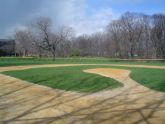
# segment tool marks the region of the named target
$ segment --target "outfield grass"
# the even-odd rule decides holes
[[[104,77],[98,75],[81,72],[85,69],[98,68],[116,68],[127,69],[132,71],[131,76],[131,78],[135,80],[139,83],[145,86],[154,90],[165,92],[165,69],[158,69],[138,68],[123,67],[97,66],[77,66],[75,67],[66,67],[46,68],[30,69],[26,70],[3,72],[5,74],[25,80],[35,83],[48,86],[50,87],[62,89],[67,90],[77,91],[84,92],[96,92],[102,90],[106,88],[115,88],[120,86],[122,85],[118,82],[110,78]]]
[[[9,58],[5,57],[0,57],[0,66],[11,66],[24,65],[28,65],[45,64],[137,64],[150,65],[154,65],[165,66],[165,62],[161,62],[157,61],[153,62],[154,61],[148,62],[137,62],[123,61],[107,58],[57,58],[54,62],[52,59],[46,58],[40,58],[42,59],[36,58],[23,58],[7,57]]]

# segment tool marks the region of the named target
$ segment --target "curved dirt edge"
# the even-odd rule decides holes
[[[163,92],[156,91],[146,87],[137,82],[130,78],[130,74],[131,72],[130,70],[122,69],[116,69],[108,67],[106,68],[101,68],[91,69],[83,70],[83,72],[90,73],[98,74],[102,76],[108,77],[118,81],[121,83],[125,84],[124,85],[123,87],[116,88],[108,90],[108,89],[103,90],[96,93],[93,93],[89,96],[101,96],[101,97],[105,94],[110,94],[112,91],[114,95],[116,91],[117,93],[120,88],[120,91],[126,90],[127,88],[139,86],[144,89],[147,90],[151,90],[149,91],[156,92],[162,94]],[[161,69],[165,69],[165,66],[151,66],[141,65],[137,65],[115,64],[47,64],[43,65],[33,65],[19,66],[1,67],[0,68],[0,72],[9,71],[19,70],[23,70],[35,68],[53,67],[61,67],[78,66],[90,66],[88,65],[94,66],[98,65],[103,66],[115,66],[128,67],[145,68]],[[33,84],[40,87],[47,88],[53,91],[54,90],[56,90],[60,92],[65,92],[63,91],[70,93],[68,92],[79,95],[82,94],[87,94],[89,95],[90,93],[81,93],[74,91],[67,91],[59,89],[54,89],[50,87],[45,86],[36,84],[26,81],[19,79],[15,79],[26,82],[27,83]],[[114,70],[116,75],[112,75],[113,72],[114,74]],[[7,76],[9,79],[10,77],[10,76]],[[2,76],[4,75],[2,74],[0,75]],[[11,77],[12,78],[14,78],[16,77]],[[117,74],[116,72],[117,70]],[[99,94],[101,95],[98,95]]]
[[[29,123],[39,123],[51,120],[52,124],[59,122],[60,123],[68,123],[70,124],[76,121],[79,123],[104,123],[111,124],[118,123],[127,124],[139,122],[150,122],[159,124],[163,124],[165,121],[164,117],[165,107],[165,93],[161,93],[153,91],[138,84],[129,77],[130,70],[119,69],[103,68],[99,68],[95,69],[84,70],[83,72],[100,74],[100,75],[108,77],[113,78],[125,84],[125,86],[120,88],[99,92],[92,94],[79,94],[72,92],[62,92],[59,90],[50,90],[50,88],[29,83],[15,78],[0,74],[0,92],[0,104],[1,108],[0,113],[0,123],[12,123],[16,124]],[[67,64],[59,65],[42,65],[24,66],[20,66],[6,67],[0,68],[0,72],[5,71],[16,70],[20,70],[33,68],[48,67],[76,66],[80,66],[81,64]],[[107,64],[82,64],[84,65],[107,65]]]
[[[108,77],[118,81],[123,84],[125,85],[122,87],[111,89],[107,89],[94,93],[81,93],[74,91],[67,91],[59,89],[54,89],[50,87],[45,86],[36,84],[16,78],[17,80],[22,81],[27,83],[32,84],[39,87],[42,87],[51,91],[60,92],[68,92],[68,93],[81,96],[82,95],[87,95],[88,97],[92,97],[97,99],[99,97],[104,99],[105,98],[113,96],[122,92],[128,89],[136,87],[140,87],[141,89],[141,90],[159,93],[160,94],[165,94],[165,93],[153,90],[144,86],[130,78],[130,74],[131,72],[130,70],[122,69],[116,69],[108,67],[108,69],[106,68],[100,68],[83,70],[83,72],[89,73],[93,73],[98,74],[102,76]],[[145,68],[163,69],[165,69],[165,66],[152,66],[140,65],[136,65],[112,64],[48,64],[44,65],[36,65],[18,66],[4,67],[0,67],[0,72],[7,71],[19,70],[23,70],[35,68],[55,67],[60,67],[77,66],[90,66],[88,65],[95,66],[99,65],[108,66],[115,66],[128,67]],[[7,76],[9,77],[7,78],[15,78],[13,77]],[[114,71],[116,74],[117,75],[113,75]],[[120,76],[118,76],[119,74],[120,72]],[[118,73],[115,72],[118,71]],[[3,74],[0,75],[3,76]],[[6,76],[5,74],[4,76]]]
[[[86,66],[90,65],[93,66],[97,65],[104,66],[114,66],[129,67],[142,68],[146,68],[161,69],[165,69],[165,66],[155,66],[139,65],[135,65],[119,64],[44,64],[42,65],[33,65],[17,66],[12,66],[4,67],[0,67],[0,72],[7,71],[17,70],[21,70],[33,68],[37,68],[50,67],[58,67],[73,66]]]
[[[3,74],[0,74],[0,78],[2,78],[2,77],[7,79],[8,80],[15,80],[19,82],[21,82],[25,84],[33,85],[35,87],[41,88],[47,90],[48,90],[53,93],[54,92],[60,92],[58,93],[62,92],[66,94],[70,94],[82,96],[83,95],[85,95],[89,97],[93,97],[94,99],[94,96],[97,100],[98,97],[104,98],[101,96],[103,96],[106,94],[107,94],[111,93],[111,96],[112,94],[111,92],[113,92],[113,96],[114,95],[115,95],[119,92],[114,92],[119,90],[117,89],[121,89],[124,90],[123,86],[124,87],[126,87],[125,83],[122,87],[111,89],[107,89],[94,93],[86,93],[75,91],[68,91],[60,89],[55,89],[47,86],[31,83],[33,82],[29,82],[25,80],[23,80],[13,77]],[[0,67],[0,72],[6,71],[23,70],[35,68],[53,67],[58,67],[75,66],[79,66],[90,65],[88,64],[62,64],[56,65],[58,64],[54,64],[52,65],[40,65],[24,66],[18,66],[6,67],[2,67],[2,70]],[[120,82],[121,83],[123,83],[123,81],[121,80],[116,79],[118,78],[114,78],[108,75],[100,74],[102,73],[96,73],[102,76],[111,78]],[[87,70],[83,70],[83,72],[88,73],[93,73],[95,72],[90,72]],[[115,69],[118,70],[119,72],[119,70],[123,70],[125,69]],[[89,64],[92,65],[96,65],[94,64]],[[106,95],[108,98],[109,96]],[[112,70],[116,70],[114,69],[112,69]],[[130,71],[127,72],[130,73]],[[122,73],[124,74],[123,71]]]
[[[123,87],[116,88],[108,90],[109,89],[106,89],[102,91],[97,92],[92,94],[91,96],[96,97],[98,96],[102,98],[109,97],[109,95],[112,96],[118,94],[119,94],[124,91],[128,90],[128,89],[136,87],[137,90],[139,90],[147,92],[154,92],[162,95],[162,94],[164,95],[165,93],[153,90],[149,88],[144,86],[137,82],[130,78],[132,77],[130,77],[131,71],[129,70],[123,69],[101,68],[97,68],[95,69],[91,69],[83,70],[83,72],[96,74],[107,77],[111,78],[123,84]]]

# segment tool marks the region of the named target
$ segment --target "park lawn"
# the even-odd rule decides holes
[[[148,65],[152,65],[165,66],[165,62],[155,61],[142,62],[138,62],[134,61],[135,62],[127,61],[122,61],[109,58],[97,57],[87,57],[89,58],[85,57],[69,58],[57,58],[55,61],[51,58],[40,58],[30,57],[26,58],[12,57],[0,57],[0,67],[3,66],[12,66],[27,65],[31,65],[48,64],[131,64],[131,65],[135,64]]]
[[[99,68],[119,68],[124,69],[131,70],[131,78],[133,79],[142,85],[143,85],[154,90],[165,92],[165,69],[156,69],[140,68],[124,67],[104,66],[75,66],[73,67],[61,67],[47,68],[43,68],[31,69],[14,71],[4,72],[3,73],[7,75],[15,77],[32,82],[38,84],[45,85],[50,87],[59,89],[75,91],[86,92],[95,92],[100,91],[104,89],[109,89],[116,88],[122,86],[122,84],[110,78],[104,77],[94,74],[85,73],[82,71],[86,69]]]

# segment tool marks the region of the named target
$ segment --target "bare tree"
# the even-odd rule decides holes
[[[15,36],[14,34],[15,38],[16,46],[16,51],[19,55],[23,56],[27,56],[31,54],[32,50],[32,42],[31,35],[30,31],[26,29],[27,30],[16,30],[15,32]]]
[[[74,32],[72,28],[68,27],[62,27],[55,33],[60,37],[62,38],[60,38],[61,40],[57,48],[57,55],[65,57],[65,56],[69,56],[72,48],[71,47],[71,43],[74,37]]]
[[[114,56],[114,57],[125,58],[130,58],[128,57],[134,58],[136,55],[136,57],[140,57],[144,56],[145,49],[147,49],[147,57],[148,55],[150,45],[151,47],[150,40],[150,28],[148,22],[149,22],[148,19],[150,18],[145,17],[144,14],[132,13],[126,12],[128,13],[123,14],[120,19],[114,21],[110,23],[107,27],[107,34],[109,38],[108,37],[111,47],[111,51],[113,52]]]
[[[50,19],[48,18],[43,17],[41,18],[42,17],[38,18],[33,23],[33,25],[36,29],[36,33],[38,33],[38,35],[36,35],[40,38],[36,38],[39,40],[36,40],[35,44],[41,48],[48,51],[52,55],[54,59],[56,58],[59,47],[61,47],[62,50],[62,46],[64,46],[65,41],[69,40],[72,35],[72,29],[68,27],[64,27],[57,29],[55,30],[57,31],[52,31],[52,23]]]
[[[110,48],[110,49],[113,54],[112,56],[115,57],[122,57],[122,52],[123,54],[122,47],[124,47],[124,44],[122,44],[123,33],[124,35],[123,30],[121,20],[116,20],[114,21],[107,26],[107,37],[109,42]]]
[[[153,21],[152,36],[151,34],[152,38],[153,44],[156,51],[156,54],[158,58],[165,58],[165,15],[160,14],[158,15],[153,15]]]
[[[104,32],[97,32],[90,35],[84,34],[75,38],[72,28],[66,27],[54,28],[51,19],[45,17],[41,17],[34,20],[31,26],[27,27],[27,30],[20,30],[15,32],[16,45],[17,51],[22,55],[26,56],[30,55],[49,56],[53,56],[54,60],[58,56],[63,57],[72,55],[85,56],[102,56],[120,58],[165,58],[165,15],[161,14],[158,14],[151,16],[140,13],[133,13],[127,12],[122,15],[119,19],[113,21],[109,24]]]

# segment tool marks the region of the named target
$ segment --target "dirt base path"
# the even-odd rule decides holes
[[[17,79],[15,78],[0,74],[0,124],[66,124],[99,124],[103,123],[112,124],[165,124],[165,93],[157,92],[149,89],[140,85],[129,77],[130,71],[122,69],[100,68],[94,69],[84,70],[84,72],[91,73],[95,73],[103,76],[110,77],[123,83],[124,87],[111,90],[103,91],[92,94],[82,94],[74,92],[64,91],[41,86]],[[72,65],[41,65],[25,66],[1,67],[0,72],[10,70],[18,70],[31,68],[46,67],[69,66],[79,66],[71,64]],[[165,69],[165,66],[138,66],[140,65],[134,67],[155,68],[160,68]],[[119,65],[122,66],[131,66],[129,65]]]

